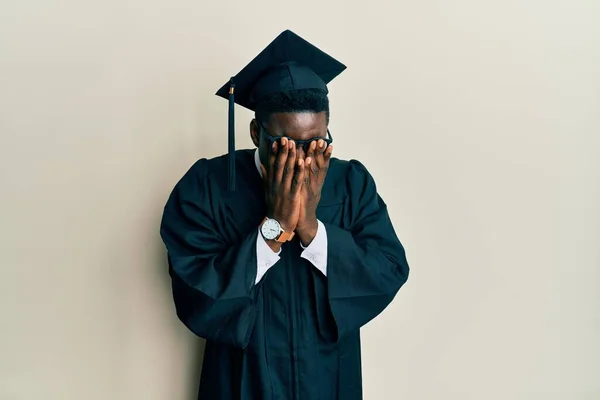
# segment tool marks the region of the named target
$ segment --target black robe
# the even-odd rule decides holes
[[[265,216],[265,204],[261,180],[254,161],[254,151],[240,150],[236,152],[237,177],[235,193],[227,191],[227,156],[198,160],[176,185],[165,207],[160,233],[166,245],[175,306],[179,318],[194,333],[207,340],[198,399],[204,400],[357,400],[362,398],[360,337],[359,328],[381,313],[407,279],[409,270],[403,248],[395,233],[383,201],[377,193],[374,181],[362,163],[332,158],[316,215],[326,228],[328,243],[327,277],[301,256],[302,249],[297,239],[283,245],[280,259],[255,286],[257,264],[256,243],[259,225]]]

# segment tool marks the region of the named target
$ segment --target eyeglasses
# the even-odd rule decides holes
[[[269,135],[265,127],[261,123],[257,121],[260,128],[260,135],[264,137],[268,141],[270,150],[274,142],[280,143],[281,139],[286,138],[293,141],[296,145],[296,149],[301,148],[307,153],[311,143],[315,141],[322,140],[325,142],[325,149],[334,141],[330,133],[329,129],[327,129],[328,138],[318,137],[312,138],[308,140],[294,140],[286,136],[273,136]]]

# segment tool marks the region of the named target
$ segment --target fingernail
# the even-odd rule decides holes
[[[287,139],[285,138],[280,139],[282,140],[282,143],[285,147],[287,144]]]
[[[306,159],[306,164],[309,165],[311,164],[311,158],[309,157],[307,158]]]
[[[273,142],[272,149],[275,150],[276,150],[277,143],[275,142]]]

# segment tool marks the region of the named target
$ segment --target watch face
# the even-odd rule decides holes
[[[261,227],[261,232],[265,239],[269,240],[273,240],[277,238],[281,231],[281,227],[278,221],[273,219],[267,219]]]

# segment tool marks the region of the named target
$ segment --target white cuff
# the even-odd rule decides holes
[[[266,242],[261,233],[259,229],[256,245],[257,261],[257,274],[255,284],[258,284],[262,278],[271,267],[279,261],[280,257],[281,249],[276,253],[272,250]]]
[[[327,251],[328,245],[326,228],[322,222],[318,220],[318,226],[316,235],[312,242],[306,247],[301,244],[301,245],[304,250],[301,254],[301,257],[306,259],[309,261],[327,277]]]

